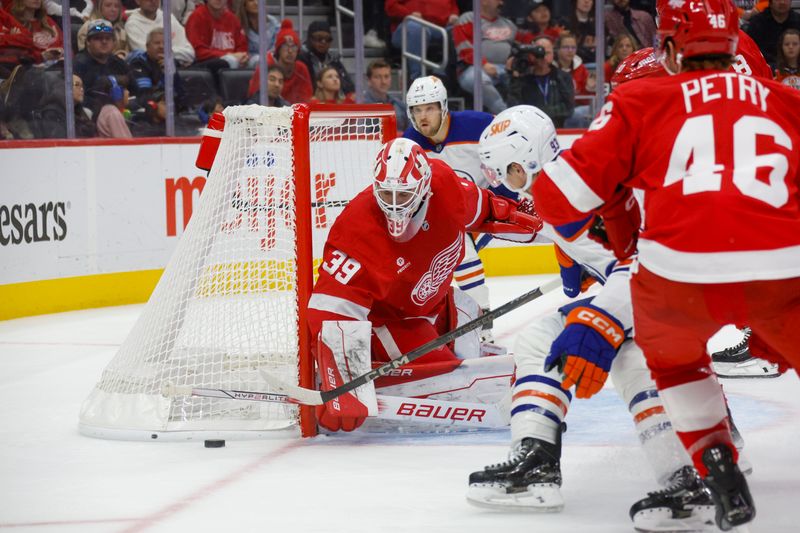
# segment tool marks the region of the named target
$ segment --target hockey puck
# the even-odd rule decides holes
[[[225,440],[205,440],[204,443],[205,448],[220,448],[225,447]]]

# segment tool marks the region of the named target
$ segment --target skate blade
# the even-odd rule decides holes
[[[665,533],[674,532],[687,533],[715,532],[719,531],[715,523],[715,506],[711,505],[692,506],[692,512],[690,516],[681,518],[675,518],[671,509],[665,507],[649,509],[640,511],[633,517],[634,529],[642,533]]]
[[[476,506],[495,510],[527,512],[546,513],[560,512],[564,506],[564,501],[558,485],[548,484],[530,485],[525,492],[507,493],[505,487],[499,484],[471,484],[466,495],[468,503]]]

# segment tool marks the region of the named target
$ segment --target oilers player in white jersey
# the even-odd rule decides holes
[[[442,80],[434,76],[416,78],[409,89],[406,98],[407,112],[411,125],[402,135],[414,141],[422,147],[430,158],[444,160],[459,177],[466,179],[483,188],[491,187],[481,173],[477,148],[480,135],[493,118],[492,114],[476,111],[448,111],[447,92]],[[483,234],[473,238],[468,235],[465,239],[465,256],[453,275],[459,288],[474,299],[484,311],[489,309],[489,295],[485,280],[483,265],[477,252],[491,240],[491,235]],[[519,197],[501,186],[492,188],[493,193],[516,200]],[[482,338],[488,342],[493,342],[490,326],[482,332]]]
[[[586,235],[593,222],[589,219],[557,228],[545,223],[537,236],[537,241],[551,241],[575,263],[570,267],[562,268],[562,279],[567,296],[579,296],[584,277],[588,275],[603,286],[593,297],[580,299],[533,323],[517,337],[513,351],[516,368],[511,394],[511,426],[512,446],[508,460],[470,474],[467,497],[470,502],[481,506],[549,512],[560,511],[564,504],[560,491],[561,479],[560,467],[561,439],[572,396],[587,397],[603,385],[582,377],[577,384],[562,376],[561,368],[576,364],[576,353],[595,361],[595,367],[584,370],[604,377],[610,374],[616,390],[628,406],[644,451],[658,481],[668,487],[635,503],[629,512],[638,531],[685,531],[701,529],[714,521],[714,504],[672,428],[640,349],[631,338],[633,319],[629,284],[631,260],[617,261],[613,254]],[[540,110],[531,106],[515,106],[500,113],[480,136],[479,153],[487,176],[492,183],[502,182],[513,191],[529,190],[542,165],[554,159],[560,151],[553,122]]]

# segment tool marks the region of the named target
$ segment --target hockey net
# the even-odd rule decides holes
[[[396,136],[395,117],[391,106],[309,105],[282,108],[239,106],[225,109],[226,124],[217,155],[198,205],[153,294],[128,337],[81,408],[79,429],[86,435],[105,438],[161,440],[184,440],[196,438],[255,438],[300,426],[304,435],[315,435],[316,427],[312,409],[293,405],[190,396],[192,387],[272,392],[259,376],[259,368],[307,388],[315,383],[304,310],[329,228],[350,199],[372,182],[374,157],[382,143]]]

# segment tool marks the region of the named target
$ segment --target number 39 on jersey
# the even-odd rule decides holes
[[[346,285],[361,268],[360,262],[344,253],[339,250],[333,250],[331,254],[330,260],[322,263],[322,268],[335,279],[341,283]]]

